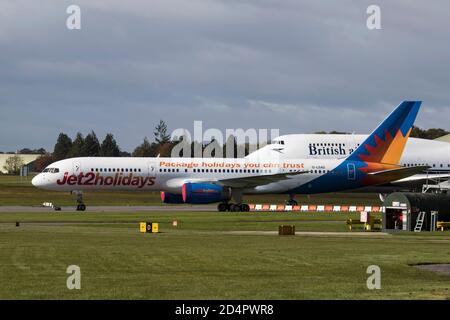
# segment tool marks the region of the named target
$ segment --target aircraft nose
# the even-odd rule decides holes
[[[38,187],[41,185],[41,175],[39,174],[33,178],[31,182],[33,186]]]

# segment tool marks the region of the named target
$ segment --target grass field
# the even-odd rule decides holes
[[[356,237],[329,235],[310,236],[302,235],[281,237],[273,234],[241,235],[236,231],[276,230],[279,224],[294,224],[299,231],[338,231],[347,236],[344,214],[262,213],[221,214],[214,212],[84,213],[0,213],[0,299],[245,299],[450,299],[450,277],[416,269],[409,264],[450,262],[450,232],[428,234],[373,236],[375,233]],[[81,269],[81,290],[67,290],[66,285],[66,267],[77,264]],[[379,265],[382,273],[382,290],[368,290],[366,268],[370,265]],[[138,221],[159,221],[161,234],[139,234]],[[175,229],[170,222],[177,219],[180,225]],[[21,225],[16,227],[14,221],[20,221]]]
[[[385,235],[374,233],[352,236],[345,223],[346,218],[359,216],[340,213],[238,213],[158,211],[154,212],[90,212],[78,213],[64,212],[38,212],[0,213],[0,299],[396,299],[450,299],[450,277],[418,269],[410,265],[422,263],[450,263],[450,232]],[[0,176],[0,205],[38,205],[45,201],[61,205],[73,205],[74,201],[69,194],[42,191],[32,187],[29,181],[16,177]],[[159,205],[159,194],[150,193],[105,193],[86,193],[85,200],[88,205]],[[380,204],[376,194],[329,194],[298,198],[299,202],[308,203]],[[368,265],[379,265],[382,275],[382,290],[368,290],[366,285]],[[81,269],[81,290],[68,290],[66,285],[68,265],[78,265]],[[297,232],[308,231],[325,232],[317,235],[278,236],[276,232],[280,224],[295,224]],[[138,230],[139,221],[151,221],[160,223],[160,234],[141,234]],[[282,202],[286,196],[247,197],[248,202]],[[171,225],[172,220],[178,220],[178,228]],[[21,222],[17,228],[14,222]]]

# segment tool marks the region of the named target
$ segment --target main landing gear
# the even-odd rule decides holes
[[[286,205],[290,205],[294,206],[298,205],[297,201],[294,198],[294,194],[290,194],[289,197],[290,198],[286,201]]]
[[[234,212],[246,212],[250,211],[250,208],[248,204],[242,203],[241,204],[227,203],[223,202],[225,203],[220,203],[218,206],[218,211],[221,212],[227,212],[225,211]]]
[[[242,190],[236,189],[231,189],[231,197],[238,203],[233,203],[223,202],[218,205],[218,211],[223,212],[227,211],[232,212],[249,212],[250,208],[248,204],[242,203]]]
[[[76,209],[78,211],[84,211],[86,210],[86,206],[83,201],[83,196],[82,191],[72,191],[72,194],[76,195],[77,206]]]

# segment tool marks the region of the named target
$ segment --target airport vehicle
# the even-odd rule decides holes
[[[290,195],[319,193],[348,190],[395,181],[419,173],[428,167],[423,165],[404,167],[399,164],[402,153],[421,104],[421,101],[404,101],[349,155],[343,159],[318,159],[304,158],[288,159],[277,157],[252,157],[232,159],[220,158],[122,158],[89,157],[65,159],[49,165],[44,171],[33,178],[32,183],[36,187],[51,190],[73,192],[77,194],[78,210],[84,211],[86,207],[82,198],[82,191],[101,190],[117,190],[160,191],[163,203],[219,203],[218,211],[249,211],[249,206],[242,201],[242,194],[264,194],[281,193]],[[233,199],[235,203],[229,202]]]

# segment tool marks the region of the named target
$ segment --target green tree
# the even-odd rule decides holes
[[[24,164],[22,158],[18,155],[14,155],[6,159],[5,164],[3,168],[9,173],[7,174],[14,174],[16,175],[20,173],[20,170],[21,168]]]
[[[73,140],[72,147],[69,153],[69,157],[79,157],[86,156],[86,154],[84,154],[84,140],[83,136],[79,131],[76,135],[75,139]]]
[[[445,135],[449,134],[449,132],[443,129],[439,128],[431,128],[426,130],[418,127],[413,126],[410,136],[411,137],[426,139],[435,139]]]
[[[61,160],[67,158],[70,154],[72,147],[72,141],[70,137],[63,133],[60,133],[58,137],[57,141],[54,147],[54,150],[53,155],[55,160]]]
[[[160,121],[156,127],[155,128],[154,135],[156,143],[160,145],[164,144],[170,141],[170,137],[167,133],[167,127],[166,123],[162,120],[160,120]]]
[[[436,139],[442,136],[449,134],[449,132],[443,129],[439,128],[431,128],[426,131],[426,138],[429,139]]]
[[[133,152],[133,157],[151,157],[155,156],[155,144],[150,144],[147,137],[145,137],[143,143],[137,147],[135,149]]]
[[[120,149],[118,146],[116,141],[111,133],[108,133],[102,143],[100,149],[100,156],[109,157],[119,157],[120,155]]]
[[[52,154],[48,153],[47,153],[40,155],[36,160],[34,166],[34,171],[39,172],[43,171],[47,166],[56,161]]]
[[[96,135],[94,131],[90,131],[92,132],[88,134],[84,140],[83,151],[83,155],[91,157],[95,157],[100,155],[100,144]]]

